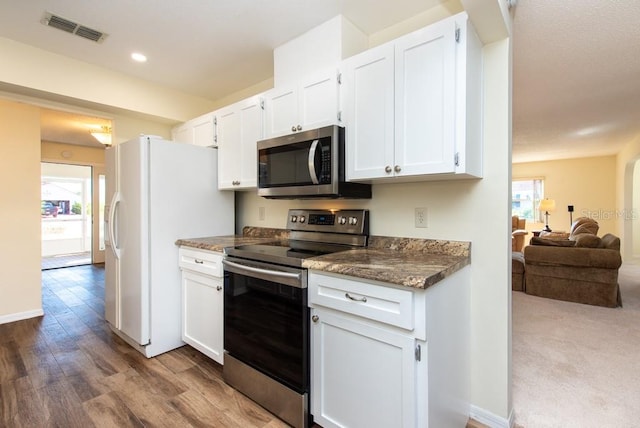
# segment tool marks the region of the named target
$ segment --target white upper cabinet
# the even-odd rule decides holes
[[[480,94],[481,72],[480,44],[464,12],[348,59],[343,62],[344,78],[343,90],[347,136],[347,180],[368,180],[390,178],[396,180],[411,181],[444,178],[481,176]]]
[[[216,137],[218,145],[218,189],[234,190],[253,189],[257,187],[257,141],[263,138],[263,117],[262,99],[256,96],[231,105],[215,112],[216,130]]]
[[[177,142],[202,146],[207,147],[215,146],[214,133],[214,113],[212,112],[190,120],[172,129],[172,139]]]
[[[266,119],[265,134],[266,138],[274,137],[334,124],[339,124],[339,75],[336,67],[307,77],[293,84],[275,88],[265,93],[265,113]]]

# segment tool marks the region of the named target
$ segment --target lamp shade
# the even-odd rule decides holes
[[[546,198],[540,202],[538,210],[546,212],[551,212],[555,211],[555,200]]]

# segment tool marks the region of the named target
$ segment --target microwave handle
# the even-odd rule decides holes
[[[309,152],[308,161],[308,167],[311,180],[313,184],[319,184],[319,182],[315,168],[315,157],[319,142],[317,139],[312,142]]]

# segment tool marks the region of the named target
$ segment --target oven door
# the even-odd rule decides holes
[[[228,257],[224,261],[224,349],[232,356],[259,371],[273,378],[299,393],[309,392],[309,310],[307,306],[306,270]]]

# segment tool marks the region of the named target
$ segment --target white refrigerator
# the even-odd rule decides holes
[[[106,191],[109,204],[105,208],[105,232],[107,248],[105,252],[105,318],[114,332],[148,358],[184,345],[181,339],[181,278],[178,262],[178,248],[175,244],[177,239],[234,234],[234,193],[217,190],[217,149],[177,143],[150,136],[143,136],[106,149]]]

